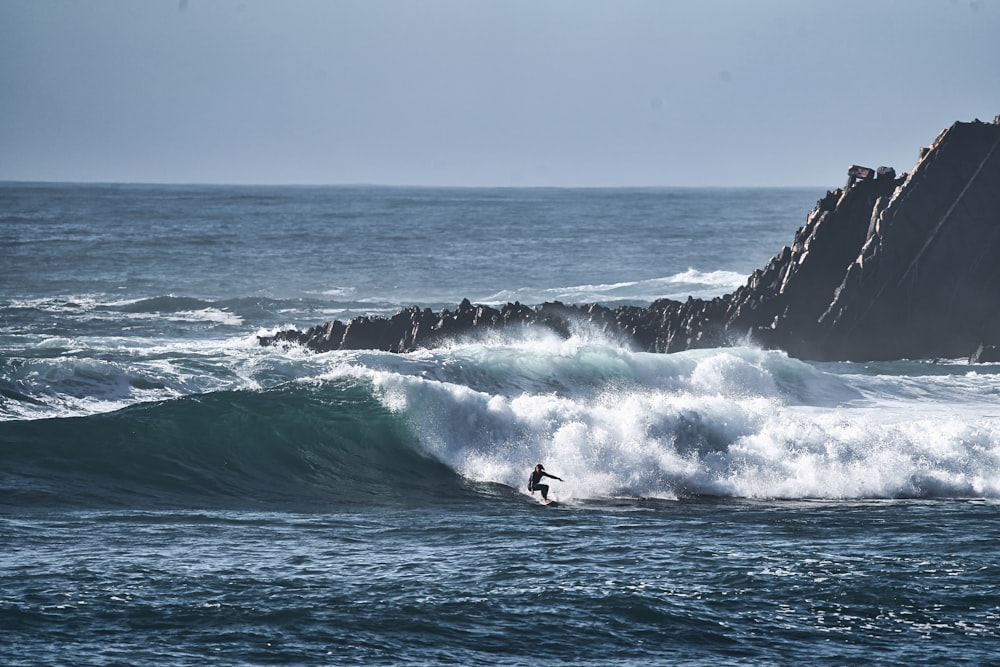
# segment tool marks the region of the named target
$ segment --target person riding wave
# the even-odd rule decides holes
[[[530,475],[528,485],[528,489],[533,496],[536,490],[540,491],[542,496],[542,502],[547,504],[551,502],[548,498],[548,494],[549,486],[545,484],[540,483],[543,477],[548,477],[560,481],[564,481],[559,477],[545,472],[543,464],[537,464]]]

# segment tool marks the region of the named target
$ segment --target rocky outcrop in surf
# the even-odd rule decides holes
[[[658,300],[646,307],[626,306],[611,308],[598,304],[570,305],[557,302],[531,306],[511,302],[498,308],[464,301],[454,310],[406,309],[390,317],[360,317],[259,338],[263,346],[288,341],[316,350],[377,349],[401,352],[438,345],[452,337],[524,327],[544,327],[567,337],[579,321],[626,340],[639,349],[658,353],[748,343],[784,350],[794,357],[818,360],[885,360],[909,358],[948,358],[995,354],[1000,342],[1000,119],[992,123],[956,123],[941,133],[909,174],[898,175],[890,168],[851,167],[847,184],[820,199],[792,241],[734,292],[714,299]]]

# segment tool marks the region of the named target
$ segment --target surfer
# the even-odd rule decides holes
[[[547,496],[548,495],[549,485],[539,483],[543,477],[548,477],[560,481],[564,480],[554,475],[545,472],[543,464],[537,464],[534,469],[529,478],[528,489],[533,496],[536,490],[540,491],[542,496],[542,502],[546,504],[550,502]]]

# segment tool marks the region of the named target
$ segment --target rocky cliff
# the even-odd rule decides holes
[[[379,349],[400,352],[437,345],[449,337],[509,328],[541,325],[566,336],[578,322],[586,322],[649,352],[665,352],[748,343],[784,350],[799,358],[822,360],[881,360],[911,358],[949,358],[988,353],[1000,340],[1000,117],[993,123],[957,123],[941,133],[910,173],[898,176],[890,169],[850,168],[848,184],[819,200],[790,246],[786,246],[734,293],[710,300],[657,300],[645,308],[552,303],[530,306],[514,303],[498,308],[463,301],[454,311],[408,308],[391,317],[361,317],[260,338],[261,345],[292,341],[318,351],[341,349]]]

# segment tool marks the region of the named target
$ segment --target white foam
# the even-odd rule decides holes
[[[650,302],[662,298],[685,299],[689,296],[711,298],[734,290],[745,283],[747,277],[741,273],[726,271],[704,272],[690,268],[683,272],[664,277],[643,280],[601,284],[586,284],[544,289],[526,287],[516,290],[505,290],[485,297],[481,302],[494,305],[517,301],[530,304],[551,301],[578,303]]]
[[[438,374],[410,373],[404,368],[370,374],[388,407],[408,417],[425,451],[470,479],[522,488],[529,469],[538,462],[568,481],[552,485],[563,500],[622,496],[672,498],[694,494],[757,498],[855,498],[917,496],[1000,496],[1000,420],[966,404],[960,415],[914,414],[914,404],[893,393],[900,387],[892,378],[874,378],[884,386],[881,395],[864,385],[864,393],[844,379],[778,353],[755,350],[708,350],[678,355],[652,355],[580,344],[555,354],[522,349],[516,359],[502,348],[451,350],[451,366],[438,358]],[[579,376],[589,356],[589,381]],[[944,384],[955,375],[936,376]]]
[[[185,321],[198,322],[209,322],[231,326],[241,326],[243,323],[243,318],[231,312],[215,308],[205,308],[195,311],[180,311],[174,314],[174,318]]]
[[[84,416],[114,411],[131,405],[223,390],[264,389],[305,375],[314,376],[320,369],[315,365],[319,358],[297,347],[280,353],[259,346],[253,337],[240,336],[226,339],[167,340],[133,337],[88,338],[85,342],[67,338],[50,338],[35,344],[59,354],[28,359],[8,358],[4,380],[9,389],[31,399],[0,401],[0,421]]]
[[[683,272],[664,279],[666,284],[697,284],[730,290],[745,284],[747,278],[744,274],[739,272],[718,270],[707,272],[703,272],[693,268],[689,269]]]
[[[352,287],[337,287],[328,289],[322,291],[321,294],[325,296],[339,298],[343,299],[352,298],[356,292],[356,288]]]

